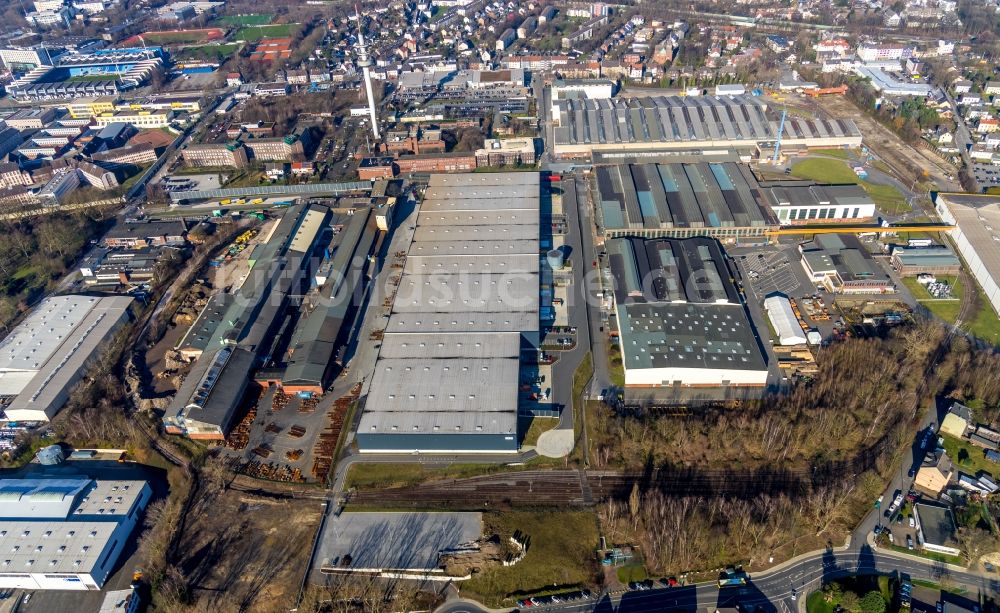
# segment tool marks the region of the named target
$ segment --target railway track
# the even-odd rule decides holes
[[[654,488],[673,495],[752,497],[756,495],[780,493],[799,496],[813,488],[839,482],[875,468],[880,459],[887,457],[895,450],[898,442],[896,431],[899,423],[887,428],[887,434],[850,460],[818,463],[795,469],[771,468],[743,469],[706,469],[666,466],[646,471],[585,471],[583,480],[579,470],[550,470],[524,471],[467,478],[436,481],[405,487],[354,491],[347,494],[348,505],[387,505],[408,508],[494,508],[498,506],[587,506],[609,499],[626,499],[636,484],[643,490]]]

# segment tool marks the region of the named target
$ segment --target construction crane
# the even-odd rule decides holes
[[[779,159],[781,141],[786,118],[787,110],[783,108],[773,154],[772,163],[776,165]]]

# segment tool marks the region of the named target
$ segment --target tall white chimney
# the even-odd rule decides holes
[[[371,61],[368,59],[364,43],[362,23],[360,13],[356,4],[356,12],[359,32],[358,41],[359,59],[358,63],[362,67],[368,103],[371,127],[373,136],[376,141],[380,140],[377,118],[370,71]]]

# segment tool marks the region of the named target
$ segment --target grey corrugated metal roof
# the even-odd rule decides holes
[[[522,338],[518,332],[496,333],[474,332],[465,334],[447,334],[395,333],[385,335],[379,354],[379,358],[394,359],[414,358],[427,359],[458,358],[519,358]]]
[[[516,428],[519,358],[484,358],[434,359],[419,358],[415,359],[378,359],[366,405],[378,407],[378,411],[366,411],[359,430],[366,433],[455,431],[456,426],[467,432],[470,425],[473,431],[485,434],[506,433],[510,427]]]

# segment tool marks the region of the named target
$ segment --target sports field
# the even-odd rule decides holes
[[[226,43],[228,44],[193,46],[187,47],[180,49],[173,54],[174,59],[180,61],[186,60],[215,61],[221,61],[229,58],[235,55],[239,50],[241,46],[239,43]]]
[[[122,43],[122,46],[132,46],[153,45],[190,44],[205,43],[215,40],[222,40],[225,36],[225,32],[219,28],[207,28],[203,29],[180,30],[162,31],[152,31],[131,37]]]
[[[251,26],[242,28],[235,34],[234,39],[250,42],[254,42],[264,38],[273,38],[290,37],[297,33],[301,24],[273,24],[275,25]]]
[[[271,14],[245,14],[243,15],[228,15],[220,17],[214,20],[213,23],[228,26],[256,26],[269,24],[272,20],[274,16]]]

